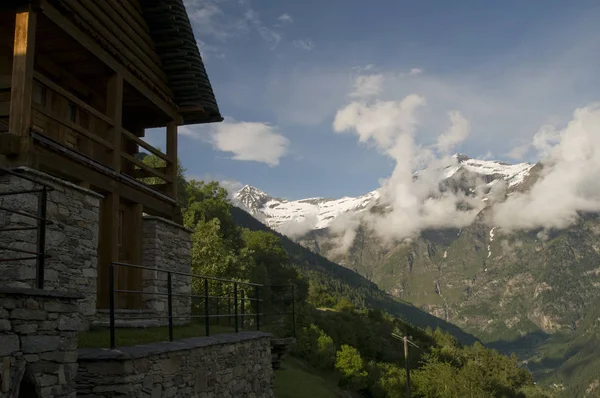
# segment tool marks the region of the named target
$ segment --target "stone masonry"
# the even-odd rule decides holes
[[[47,218],[53,223],[47,227],[46,240],[45,285],[46,290],[81,292],[84,296],[79,302],[80,310],[88,318],[94,317],[96,309],[97,274],[97,259],[99,208],[102,196],[97,193],[29,168],[19,168],[22,173],[36,180],[50,185],[54,190],[48,193]],[[36,260],[0,262],[0,285],[31,288],[35,286],[36,268]],[[8,247],[36,252],[37,231],[0,232],[0,245]],[[27,212],[36,216],[37,212],[38,193],[0,196],[0,206]],[[36,189],[41,187],[32,182],[10,175],[0,176],[0,192]],[[12,227],[35,226],[37,220],[0,210],[0,224],[1,228]],[[0,250],[0,258],[26,257],[30,255]],[[86,327],[87,323],[83,322],[81,327]]]
[[[235,334],[226,334],[209,337],[194,338],[172,342],[158,343],[122,348],[117,350],[79,349],[79,367],[76,380],[77,398],[122,397],[135,397],[139,398],[170,397],[185,398],[232,397],[267,398],[274,397],[273,386],[273,371],[271,361],[270,334],[258,332],[246,332]]]
[[[46,291],[14,287],[1,287],[0,292],[0,398],[23,396],[34,398],[76,397],[74,381],[77,370],[77,336],[82,318],[77,301],[81,296],[55,291]],[[21,396],[15,393],[20,388]]]
[[[191,270],[191,231],[176,223],[155,216],[144,216],[143,227],[143,265],[147,267],[190,274]],[[167,282],[167,272],[144,270],[143,277],[143,291],[149,293],[143,296],[144,308],[153,311],[159,316],[164,317],[168,315],[167,308],[167,297],[163,295],[156,295],[151,293],[167,293],[168,289]],[[173,309],[174,323],[179,324],[189,323],[191,311],[191,298],[187,296],[178,296],[178,294],[187,295],[191,293],[190,276],[172,274]],[[168,321],[164,318],[159,318],[165,323]]]

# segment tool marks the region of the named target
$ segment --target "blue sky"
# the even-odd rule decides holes
[[[563,1],[541,0],[519,1],[421,1],[375,0],[370,2],[350,0],[259,1],[245,0],[184,0],[225,122],[206,126],[186,126],[180,130],[179,155],[190,178],[211,179],[254,185],[276,196],[288,198],[356,196],[380,187],[380,179],[388,177],[394,168],[394,161],[370,142],[359,142],[359,134],[334,132],[335,114],[356,99],[351,95],[358,90],[355,80],[361,76],[380,76],[372,101],[400,101],[412,93],[425,98],[426,104],[419,108],[415,142],[423,146],[433,145],[440,133],[450,128],[448,112],[459,112],[469,125],[469,134],[452,149],[474,157],[513,161],[536,161],[536,155],[528,146],[534,134],[547,124],[565,126],[575,109],[600,100],[600,8],[599,1]],[[160,131],[149,134],[151,143],[163,145]]]

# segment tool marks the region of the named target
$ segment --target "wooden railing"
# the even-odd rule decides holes
[[[174,178],[169,171],[173,169],[173,164],[167,155],[124,128],[121,128],[122,146],[116,149],[111,136],[115,124],[114,120],[75,95],[38,72],[34,72],[34,79],[44,92],[43,101],[33,101],[33,130],[55,140],[65,146],[107,167],[113,168],[113,153],[119,150],[122,163],[120,172],[127,175],[164,194],[170,194],[169,186],[175,183]],[[157,167],[152,167],[135,157],[141,148],[158,157],[164,163]],[[136,144],[133,148],[129,143]],[[70,114],[68,107],[72,108]],[[0,102],[0,113],[2,108]]]

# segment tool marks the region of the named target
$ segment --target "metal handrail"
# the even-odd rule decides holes
[[[267,316],[292,316],[292,335],[296,338],[295,291],[294,285],[268,285],[183,272],[168,270],[116,261],[109,264],[109,313],[110,349],[116,348],[115,303],[115,293],[153,295],[167,297],[167,316],[153,316],[153,319],[168,319],[168,325],[169,341],[173,341],[173,319],[185,319],[204,318],[205,330],[205,335],[210,337],[210,319],[233,318],[235,332],[238,333],[240,329],[240,319],[243,330],[245,319],[254,318],[257,330],[261,329],[261,321]],[[149,292],[137,290],[119,289],[115,288],[115,271],[116,267],[121,267],[148,270],[167,274],[167,292]],[[261,312],[261,303],[265,303],[265,298],[261,298],[260,291],[265,288],[291,288],[291,311],[275,313]],[[204,315],[193,315],[190,311],[190,315],[174,316],[173,311],[173,297],[186,297],[204,300]],[[202,279],[204,294],[191,294],[173,292],[172,283],[173,275]],[[209,294],[209,280],[233,285],[233,296],[217,296]],[[227,300],[227,314],[219,314],[219,300]],[[254,303],[254,311],[250,313],[245,313],[245,302]],[[211,314],[209,308],[210,299],[216,301],[216,314]],[[247,296],[245,291],[239,287],[245,287],[249,290],[254,290],[254,297]],[[128,317],[133,320],[146,319],[143,317]],[[234,312],[230,312],[232,303]]]
[[[39,289],[44,289],[45,261],[48,257],[45,252],[46,227],[52,223],[47,219],[47,208],[48,192],[55,190],[51,185],[37,180],[37,179],[24,175],[6,167],[0,165],[0,174],[8,174],[31,182],[40,186],[40,189],[30,189],[4,192],[0,193],[0,196],[6,196],[28,194],[38,194],[37,216],[23,211],[0,206],[0,210],[30,218],[35,219],[37,223],[36,227],[12,227],[0,229],[0,232],[7,232],[29,230],[37,230],[37,249],[35,252],[7,247],[0,247],[1,250],[32,255],[28,257],[8,258],[0,258],[0,262],[32,260],[36,259],[36,287]]]

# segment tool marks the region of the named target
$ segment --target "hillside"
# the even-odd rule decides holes
[[[451,191],[464,198],[463,207],[481,206],[471,223],[460,228],[448,227],[426,228],[409,239],[383,238],[381,232],[373,228],[373,215],[386,215],[389,210],[378,191],[357,198],[329,199],[310,199],[319,225],[307,221],[316,218],[302,210],[303,200],[289,201],[263,196],[263,202],[241,206],[288,235],[303,246],[361,275],[390,295],[449,322],[506,353],[518,352],[539,380],[549,384],[565,385],[566,396],[581,389],[593,391],[598,381],[596,375],[600,365],[588,352],[595,353],[599,346],[596,308],[600,298],[600,217],[594,213],[579,213],[578,221],[565,228],[514,230],[503,229],[492,222],[494,205],[513,195],[528,192],[535,186],[543,170],[542,164],[532,165],[526,163],[514,165],[490,161],[476,161],[462,155],[456,155],[457,165],[445,167],[438,192]],[[336,222],[353,217],[360,222],[347,225],[342,229],[354,228],[354,233],[340,251],[340,228],[336,228]],[[234,202],[255,192],[247,188],[234,197]],[[424,171],[413,174],[413,181],[428,177]],[[504,186],[504,192],[499,195],[495,188]],[[285,210],[290,218],[284,224]]]
[[[428,326],[432,328],[438,327],[449,332],[463,343],[470,344],[477,340],[471,335],[452,324],[436,317],[406,302],[395,298],[379,289],[377,285],[355,272],[339,265],[309,250],[266,226],[244,211],[232,206],[231,211],[236,223],[241,226],[255,231],[259,230],[272,232],[280,238],[294,266],[309,280],[314,281],[316,285],[322,286],[323,290],[339,298],[345,297],[349,299],[356,305],[384,310],[410,323],[424,328]]]

